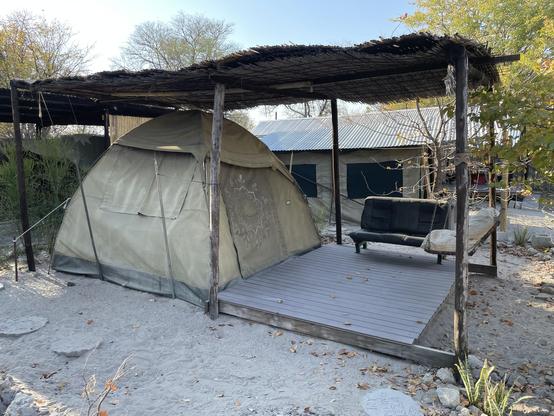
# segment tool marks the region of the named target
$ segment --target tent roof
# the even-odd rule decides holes
[[[103,104],[93,99],[60,94],[44,93],[40,95],[40,106],[39,102],[39,95],[26,91],[18,90],[20,113],[21,122],[37,124],[44,127],[52,125],[104,125],[104,115],[106,110],[112,115],[119,115],[141,117],[156,117],[173,111],[173,109],[152,106],[122,103]],[[0,122],[12,123],[11,90],[4,88],[0,88]]]
[[[204,161],[209,156],[211,135],[212,114],[196,110],[177,111],[152,119],[130,131],[117,140],[115,144],[124,146],[160,152],[189,153],[194,155],[197,160]],[[224,119],[223,136],[221,147],[221,161],[228,164],[245,167],[256,168],[271,167],[281,171],[289,178],[281,163],[262,141],[247,130],[230,120]]]
[[[254,106],[293,103],[309,100],[334,98],[362,103],[388,102],[423,97],[445,95],[444,81],[453,48],[461,46],[466,49],[470,63],[469,82],[470,89],[479,85],[490,86],[499,80],[495,64],[506,61],[506,57],[492,58],[489,48],[459,36],[437,36],[426,33],[415,33],[385,40],[373,41],[350,47],[289,45],[256,47],[232,54],[219,60],[208,61],[175,71],[149,69],[137,72],[121,71],[102,72],[88,76],[41,80],[30,83],[19,81],[18,88],[91,97],[104,102],[146,102],[169,106],[180,105],[203,109],[212,109],[215,83],[226,84],[225,110],[247,108]]]

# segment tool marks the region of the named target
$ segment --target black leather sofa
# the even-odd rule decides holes
[[[349,234],[356,246],[356,252],[360,253],[360,246],[368,242],[376,242],[420,247],[425,237],[431,230],[448,228],[449,205],[447,201],[392,197],[367,197],[361,220],[361,229]],[[440,264],[441,257],[439,254],[438,260]]]

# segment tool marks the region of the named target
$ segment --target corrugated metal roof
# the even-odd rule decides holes
[[[376,111],[360,115],[339,117],[339,148],[344,149],[369,149],[420,146],[425,143],[424,135],[422,131],[424,125],[415,109],[390,111]],[[304,118],[262,121],[254,128],[253,133],[257,136],[274,152],[287,151],[332,150],[332,126],[330,117],[319,117],[317,118]],[[433,137],[439,132],[441,121],[440,111],[438,107],[421,108],[422,115]],[[451,142],[455,140],[455,124],[453,119],[449,119],[443,127],[445,133],[443,142]],[[482,133],[479,124],[469,121],[469,137]]]

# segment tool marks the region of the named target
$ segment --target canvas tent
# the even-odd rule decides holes
[[[96,249],[105,279],[125,286],[160,294],[171,294],[171,287],[166,259],[160,202],[155,172],[155,159],[159,167],[159,182],[169,245],[169,250],[177,297],[199,305],[207,300],[210,284],[210,238],[208,204],[208,173],[212,115],[199,111],[178,111],[149,121],[120,138],[95,165],[82,183]],[[284,166],[261,141],[237,124],[225,119],[223,127],[221,158],[222,165],[220,231],[220,282],[223,287],[239,277],[247,277],[292,255],[302,253],[318,246],[320,242],[305,198]],[[98,272],[82,197],[79,190],[74,196],[66,212],[55,244],[54,265],[56,270],[98,276]]]

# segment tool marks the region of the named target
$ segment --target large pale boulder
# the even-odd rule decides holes
[[[40,411],[34,403],[33,397],[23,393],[17,393],[12,401],[6,410],[3,416],[41,416],[46,413]]]
[[[47,318],[38,316],[29,316],[27,317],[23,317],[11,319],[0,319],[0,336],[19,336],[34,332],[45,326],[49,320]]]
[[[68,357],[78,357],[99,347],[102,342],[102,339],[87,335],[79,334],[75,334],[70,336],[67,336],[55,342],[51,347],[55,353]]]
[[[398,391],[386,388],[384,389],[376,389],[366,394],[362,399],[362,406],[367,415],[374,416],[422,416],[420,405],[410,397]]]

